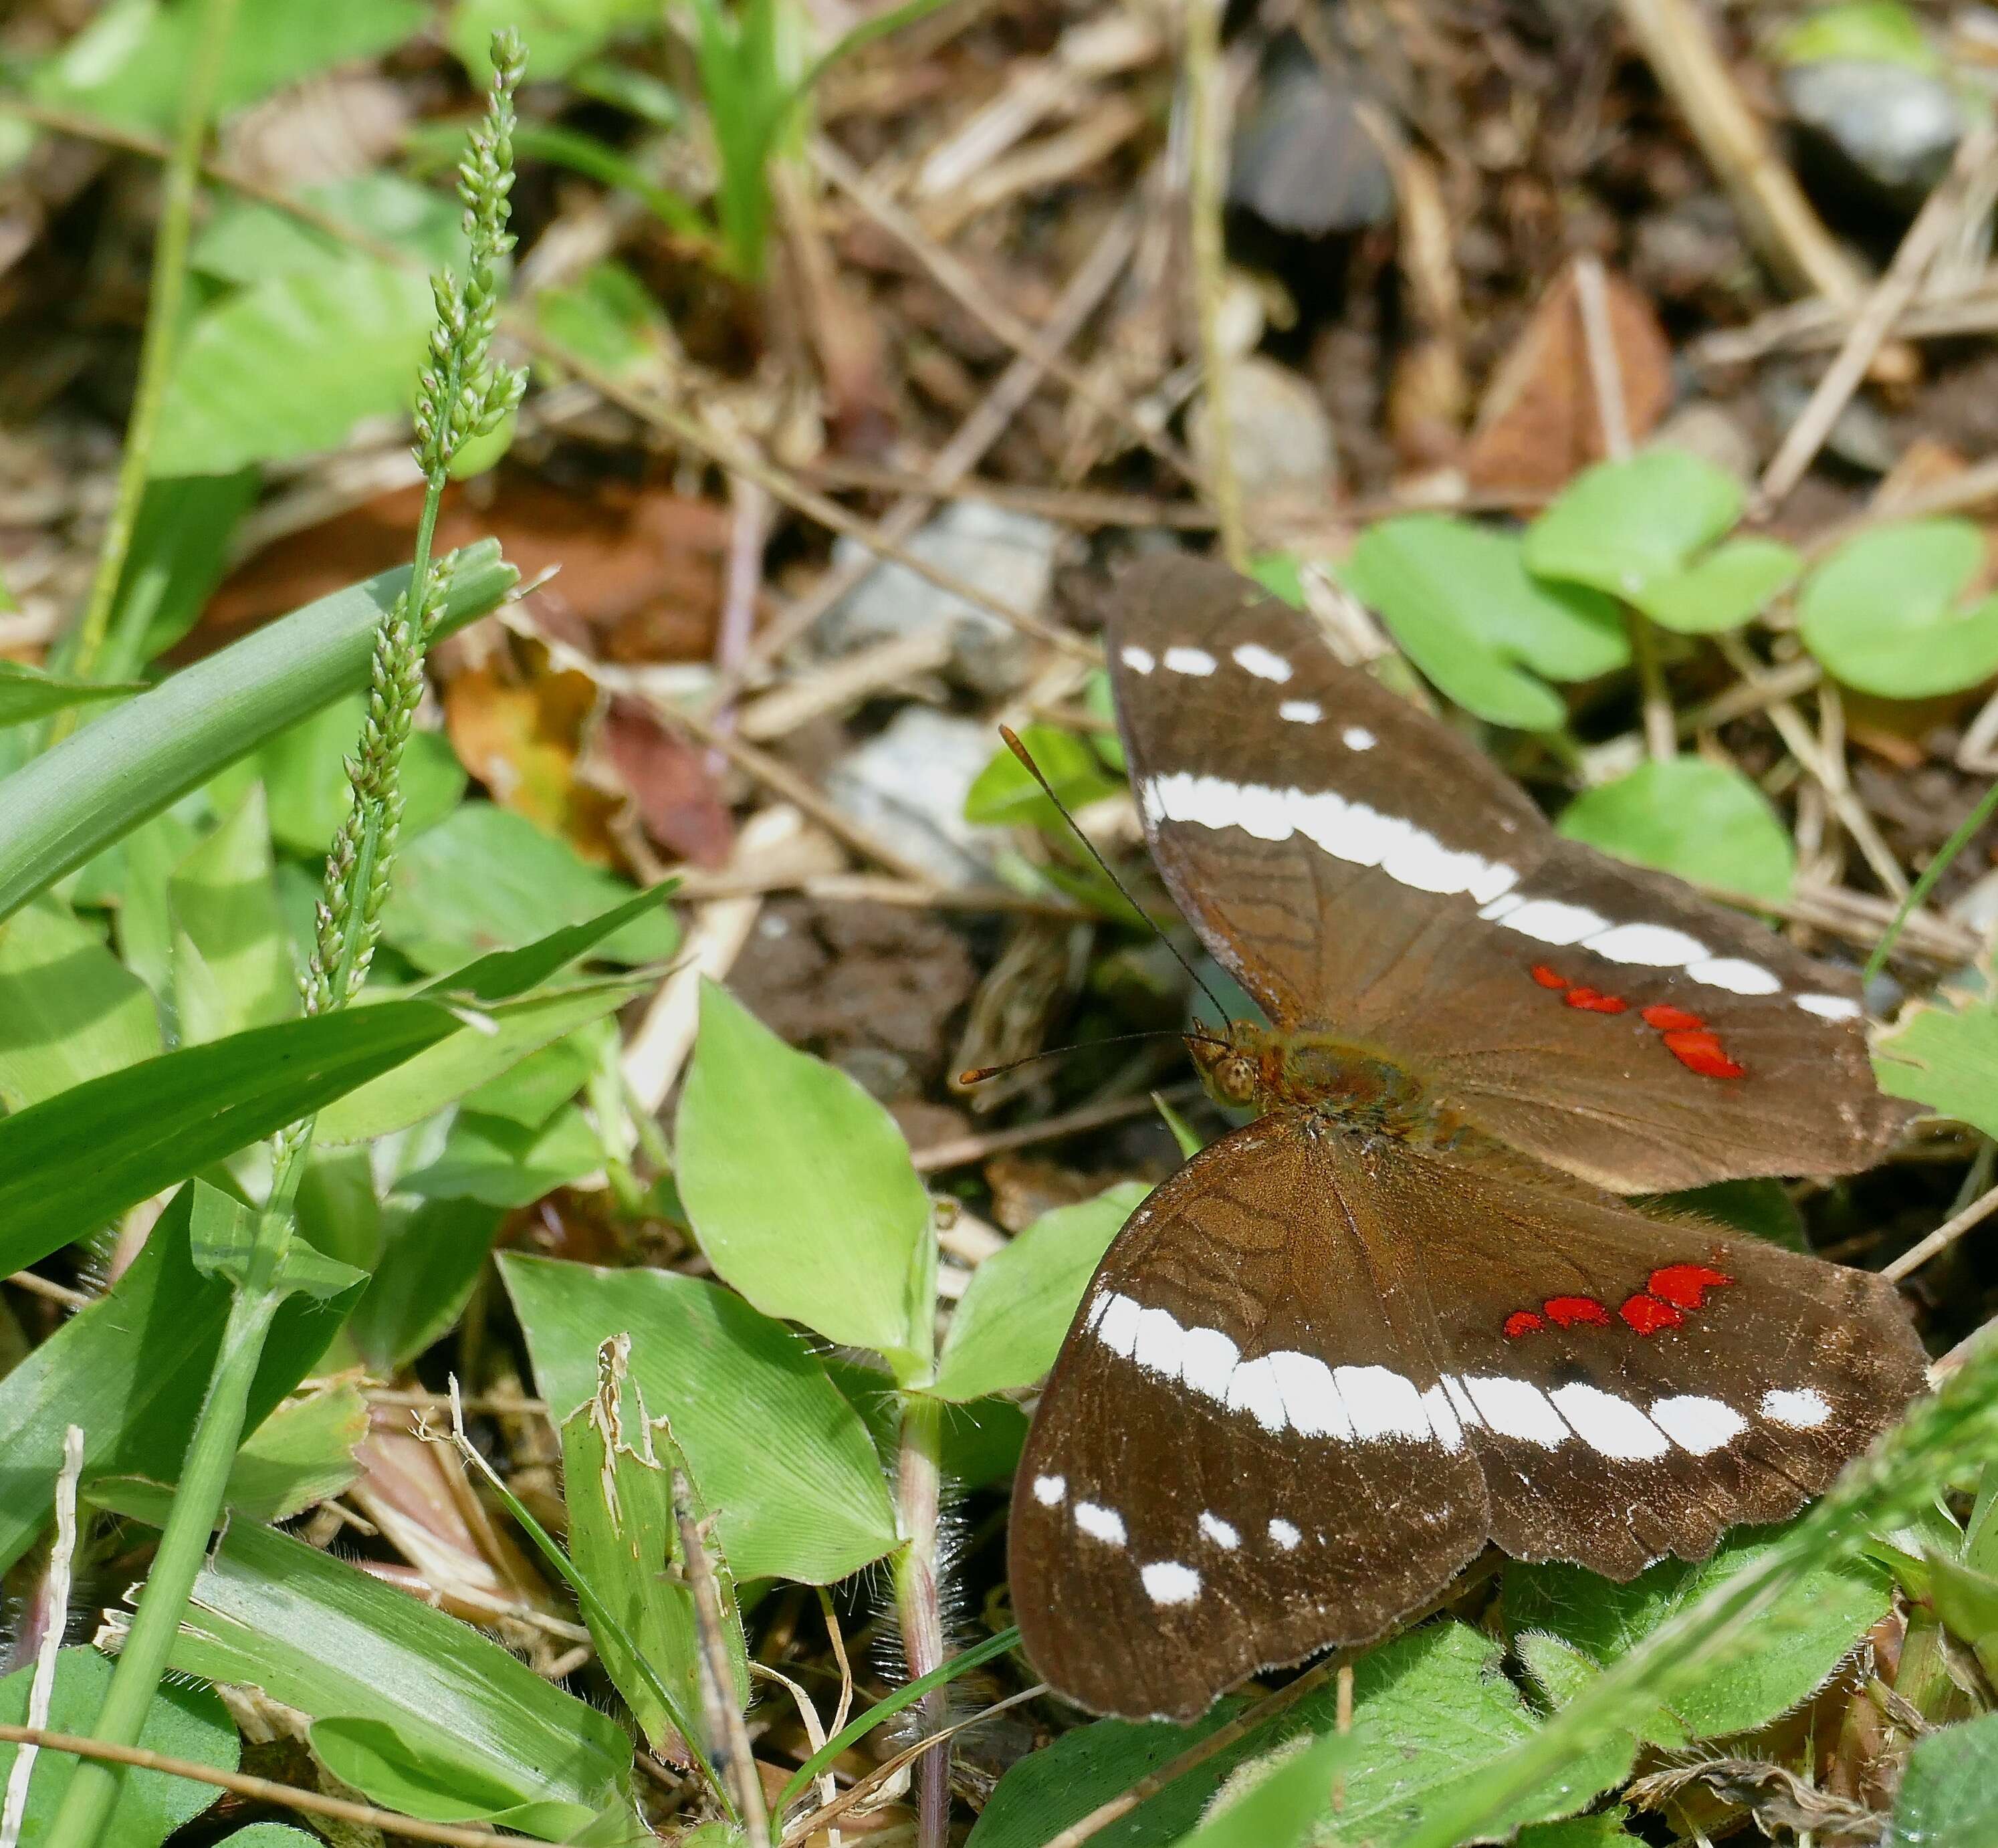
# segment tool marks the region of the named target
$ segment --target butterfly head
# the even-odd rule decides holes
[[[1201,1032],[1187,1035],[1187,1045],[1205,1086],[1217,1102],[1228,1107],[1244,1108],[1266,1103],[1277,1083],[1281,1053],[1259,1028],[1246,1021],[1230,1021],[1221,1033]]]

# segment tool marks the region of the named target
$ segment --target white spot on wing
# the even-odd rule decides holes
[[[1678,1445],[1695,1455],[1705,1455],[1723,1446],[1747,1428],[1747,1421],[1731,1407],[1717,1399],[1699,1395],[1678,1395],[1655,1401],[1650,1408],[1650,1415]]]
[[[1250,674],[1277,684],[1285,683],[1292,677],[1293,669],[1288,660],[1259,644],[1250,642],[1238,645],[1232,652],[1235,662]]]
[[[1380,1366],[1344,1366],[1336,1370],[1335,1377],[1341,1397],[1350,1414],[1357,1435],[1363,1439],[1393,1436],[1429,1439],[1434,1435],[1419,1393],[1412,1381],[1391,1370]]]
[[[1121,1515],[1115,1511],[1085,1500],[1075,1504],[1073,1512],[1076,1525],[1084,1533],[1108,1544],[1122,1547],[1125,1542],[1128,1533]]]
[[[1111,1291],[1104,1291],[1098,1294],[1091,1303],[1084,1324],[1087,1331],[1094,1333],[1117,1294]]]
[[[1668,1435],[1628,1401],[1585,1383],[1575,1383],[1556,1388],[1549,1396],[1556,1409],[1587,1445],[1599,1454],[1615,1460],[1647,1460],[1667,1453],[1671,1448]]]
[[[1165,1606],[1191,1602],[1198,1596],[1201,1583],[1199,1573],[1192,1568],[1177,1561],[1157,1561],[1141,1568],[1140,1578],[1146,1592],[1154,1602]]]
[[[1794,1428],[1813,1429],[1827,1421],[1832,1415],[1832,1407],[1816,1390],[1807,1389],[1774,1389],[1765,1394],[1760,1408],[1762,1415],[1775,1422]]]
[[[1780,992],[1781,981],[1773,972],[1753,962],[1739,958],[1710,958],[1689,962],[1685,972],[1695,980],[1743,995],[1766,995]]]
[[[1363,751],[1372,748],[1378,741],[1374,734],[1363,727],[1356,725],[1346,727],[1342,732],[1342,741],[1350,748],[1357,751]]]
[[[1443,1375],[1441,1380],[1442,1387],[1461,1424],[1467,1427],[1477,1426],[1483,1421],[1460,1382],[1453,1376]]]
[[[1133,1352],[1142,1311],[1136,1301],[1119,1293],[1112,1296],[1095,1329],[1098,1337],[1112,1351],[1128,1359]]]
[[[1236,1343],[1220,1330],[1198,1328],[1187,1330],[1182,1347],[1181,1371],[1186,1385],[1216,1401],[1225,1401],[1232,1375],[1240,1354]]]
[[[1131,1358],[1143,1370],[1176,1381],[1180,1377],[1184,1331],[1170,1312],[1161,1308],[1149,1307],[1140,1309]]]
[[[1156,658],[1149,650],[1136,644],[1126,644],[1121,649],[1121,657],[1125,665],[1140,675],[1149,675],[1156,665]]]
[[[1044,1506],[1053,1507],[1059,1504],[1065,1497],[1066,1487],[1065,1476],[1042,1474],[1036,1477],[1032,1483],[1032,1492],[1036,1501]]]
[[[1239,1544],[1239,1533],[1232,1525],[1210,1511],[1203,1511],[1199,1518],[1198,1525],[1203,1534],[1225,1550],[1234,1550]]]
[[[1322,709],[1318,703],[1311,700],[1295,699],[1283,701],[1278,707],[1279,717],[1285,721],[1315,725],[1322,719]]]
[[[1568,1426],[1541,1390],[1527,1381],[1500,1377],[1468,1377],[1463,1382],[1484,1423],[1498,1434],[1552,1449],[1564,1442],[1571,1434]]]
[[[1163,658],[1164,665],[1170,671],[1197,677],[1210,676],[1215,670],[1217,665],[1215,657],[1205,649],[1192,646],[1177,645],[1167,649]]]
[[[1454,1453],[1461,1447],[1463,1439],[1460,1421],[1443,1383],[1423,1391],[1420,1401],[1433,1432],[1446,1451]]]
[[[1301,1542],[1301,1531],[1289,1522],[1281,1518],[1270,1520],[1267,1528],[1270,1539],[1284,1551],[1295,1550]]]
[[[1650,967],[1671,967],[1684,965],[1708,956],[1707,945],[1688,934],[1674,928],[1645,923],[1627,923],[1612,927],[1584,940],[1583,947],[1610,960],[1626,964]]]
[[[1265,1357],[1240,1363],[1233,1370],[1225,1402],[1227,1410],[1250,1412],[1267,1430],[1274,1432],[1284,1429],[1288,1419],[1274,1365],[1269,1356]]]
[[[1290,1426],[1305,1437],[1330,1436],[1349,1441],[1355,1435],[1354,1423],[1343,1401],[1331,1369],[1315,1357],[1291,1350],[1273,1353],[1269,1359]]]
[[[1479,915],[1502,923],[1505,927],[1554,945],[1569,945],[1606,929],[1608,921],[1587,907],[1547,899],[1527,900],[1514,906],[1502,898],[1496,903],[1506,907],[1502,912],[1489,905]]]
[[[1858,1017],[1861,1011],[1859,1002],[1847,997],[1819,993],[1806,993],[1794,997],[1796,1006],[1822,1018],[1834,1021],[1850,1020]]]

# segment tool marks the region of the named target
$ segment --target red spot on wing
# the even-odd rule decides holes
[[[1680,1263],[1654,1269],[1646,1285],[1650,1295],[1684,1309],[1701,1307],[1706,1290],[1730,1284],[1734,1280],[1729,1275],[1707,1266],[1694,1263]]]
[[[1646,1024],[1661,1032],[1704,1029],[1705,1023],[1699,1017],[1678,1007],[1667,1004],[1655,1004],[1642,1009],[1640,1017]]]
[[[1532,1311],[1523,1310],[1513,1312],[1506,1318],[1502,1326],[1502,1332],[1507,1339],[1515,1339],[1541,1330],[1544,1325],[1540,1316]]]
[[[1611,1317],[1604,1305],[1592,1297],[1571,1295],[1550,1297],[1543,1305],[1547,1318],[1564,1329],[1578,1325],[1606,1327],[1611,1325]]]
[[[1701,1076],[1731,1079],[1744,1076],[1744,1069],[1727,1055],[1716,1035],[1709,1028],[1670,1030],[1662,1034],[1665,1046],[1682,1064]]]
[[[1579,986],[1569,990],[1564,997],[1566,1004],[1573,1008],[1606,1014],[1619,1014],[1626,1010],[1628,1003],[1621,998],[1586,986]]]
[[[1682,1324],[1685,1318],[1678,1309],[1643,1293],[1633,1294],[1619,1307],[1619,1313],[1623,1321],[1637,1333],[1647,1335]]]
[[[1553,990],[1565,989],[1568,986],[1568,979],[1546,964],[1533,965],[1531,974],[1535,982],[1544,988]]]

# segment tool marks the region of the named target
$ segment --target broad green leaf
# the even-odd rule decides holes
[[[1998,1713],[1986,1713],[1976,1718],[1941,1729],[1915,1742],[1901,1781],[1882,1848],[1986,1848],[1998,1835]]]
[[[261,478],[254,468],[227,475],[150,481],[143,490],[99,667],[107,677],[133,673],[188,634],[228,567],[230,544],[238,522],[257,499]]]
[[[666,1416],[717,1517],[722,1550],[741,1580],[780,1577],[828,1584],[859,1570],[897,1544],[896,1518],[868,1433],[801,1339],[716,1284],[660,1270],[613,1270],[507,1252],[499,1264],[528,1345],[540,1393],[561,1419],[595,1393],[597,1350],[605,1339],[631,1333],[631,1373],[654,1416]]]
[[[260,776],[267,791],[274,838],[287,851],[306,857],[323,855],[351,804],[351,790],[344,766],[361,734],[366,710],[365,696],[357,693],[334,701],[267,743],[245,768]],[[401,785],[405,807],[399,838],[404,851],[418,835],[448,815],[462,797],[468,779],[447,739],[441,732],[420,730],[412,732],[404,751]]]
[[[1858,1561],[1806,1573],[1786,1602],[1782,1621],[1762,1626],[1754,1647],[1713,1667],[1672,1705],[1671,1714],[1692,1739],[1713,1737],[1758,1727],[1804,1701],[1829,1678],[1859,1638],[1888,1608],[1891,1589],[1886,1573],[1869,1562]],[[1753,1530],[1737,1530],[1708,1561],[1696,1564],[1664,1560],[1622,1586],[1574,1566],[1510,1563],[1505,1578],[1504,1610],[1509,1633],[1544,1629],[1605,1667],[1724,1579],[1765,1552],[1775,1542]]]
[[[446,1009],[423,1001],[403,1001],[302,1018],[161,1055],[84,1083],[0,1121],[0,1274],[22,1267],[102,1225],[126,1208],[322,1107],[460,1029],[461,1021]]]
[[[313,1747],[375,1801],[412,1800],[426,1782],[433,1805],[458,1798],[458,1815],[500,1819],[549,1839],[562,1839],[600,1814],[624,1811],[631,1747],[622,1729],[607,1716],[548,1684],[505,1649],[467,1625],[347,1563],[275,1532],[240,1522],[232,1523],[199,1580],[171,1660],[175,1668],[213,1680],[251,1684],[313,1720]]]
[[[1737,523],[1743,506],[1745,491],[1735,477],[1688,452],[1667,447],[1647,449],[1623,461],[1601,462],[1581,472],[1534,521],[1524,538],[1526,567],[1539,577],[1588,585],[1607,593],[1637,601],[1654,585],[1675,578]]]
[[[911,1163],[905,1140],[887,1110],[844,1073],[785,1045],[717,985],[703,983],[698,1037],[677,1113],[676,1183],[696,1235],[717,1274],[769,1315],[803,1322],[835,1342],[882,1352],[904,1382],[928,1372],[931,1364],[935,1242],[928,1195]]]
[[[1110,1242],[1149,1190],[1142,1183],[1124,1183],[1094,1199],[1048,1212],[980,1265],[955,1310],[938,1366],[934,1394],[948,1400],[965,1401],[1032,1385],[1046,1374],[1077,1310],[1087,1282]]]
[[[29,722],[74,706],[122,698],[143,689],[141,683],[76,679],[11,660],[0,660],[0,728]]]
[[[543,1046],[615,1010],[652,986],[648,979],[604,980],[533,995],[519,1000],[489,1003],[479,1010],[482,1025],[442,1041],[373,1081],[358,1087],[320,1113],[317,1139],[335,1146],[363,1142],[417,1123],[499,1076]]]
[[[250,1283],[261,1213],[198,1177],[191,1182],[193,1199],[190,1238],[192,1257],[197,1270],[205,1276],[226,1279],[238,1288]],[[301,1294],[321,1302],[357,1294],[366,1280],[365,1273],[320,1252],[301,1237],[289,1237],[269,1285],[278,1295]]]
[[[1884,1093],[1919,1103],[1935,1113],[1971,1124],[1989,1135],[1998,1136],[1998,1012],[1988,1004],[1953,1009],[1940,1003],[1920,1003],[1907,1010],[1895,1025],[1877,1037],[1872,1057],[1876,1082]]]
[[[382,921],[384,938],[420,969],[433,973],[454,969],[470,959],[547,938],[565,926],[586,924],[634,896],[628,884],[583,862],[567,845],[524,817],[490,803],[469,802],[411,843],[398,858],[396,881]],[[625,965],[653,962],[670,956],[679,943],[677,929],[669,916],[640,914],[601,946],[600,959]]]
[[[150,467],[155,476],[226,474],[254,463],[289,460],[340,446],[361,420],[402,413],[410,403],[435,314],[429,283],[418,271],[357,255],[341,265],[282,273],[240,290],[199,313],[183,337],[168,380]]]
[[[1334,1788],[1343,1783],[1357,1750],[1351,1737],[1333,1732],[1314,1739],[1305,1739],[1266,1761],[1243,1765],[1219,1794],[1214,1807],[1198,1826],[1180,1839],[1177,1848],[1288,1848],[1319,1839],[1326,1821],[1335,1817]]]
[[[1623,1826],[1629,1812],[1621,1804],[1606,1812],[1558,1821],[1533,1824],[1522,1830],[1514,1840],[1513,1848],[1631,1848],[1636,1839]]]
[[[582,922],[560,927],[520,948],[489,953],[430,984],[429,992],[490,1001],[525,993],[615,938],[625,942],[648,914],[670,894],[676,882],[665,881],[630,896]],[[605,959],[620,962],[628,958],[606,948]]]
[[[466,1094],[462,1101],[466,1108],[531,1127],[546,1122],[562,1105],[572,1100],[602,1063],[603,1048],[593,1042],[599,1035],[591,1029],[581,1029],[540,1049],[507,1072]]]
[[[36,72],[30,88],[37,101],[90,111],[123,126],[170,133],[178,123],[198,35],[201,0],[116,0]],[[225,114],[309,77],[388,50],[421,29],[426,10],[415,0],[344,0],[337,6],[316,5],[313,0],[261,0],[234,19],[219,77],[217,106]]]
[[[383,1215],[384,1245],[369,1282],[343,1332],[370,1372],[390,1378],[454,1327],[489,1256],[501,1221],[500,1211],[472,1201],[392,1200]]]
[[[1807,1253],[1810,1249],[1801,1211],[1781,1183],[1772,1180],[1756,1179],[1720,1182],[1664,1195],[1635,1197],[1633,1204],[1699,1214],[1790,1250]]]
[[[1355,1664],[1355,1701],[1339,1839],[1391,1843],[1422,1819],[1431,1805],[1479,1780],[1484,1768],[1534,1730],[1534,1718],[1516,1688],[1498,1672],[1502,1652],[1488,1639],[1463,1623],[1446,1622],[1424,1626],[1380,1646]],[[1041,1848],[1053,1836],[1235,1716],[1246,1702],[1227,1701],[1191,1726],[1103,1721],[1073,1729],[1015,1765],[1004,1777],[971,1833],[970,1848]],[[1334,1725],[1336,1694],[1329,1687],[1308,1697],[1270,1729],[1254,1733],[1166,1787],[1092,1839],[1106,1848],[1146,1848],[1174,1842],[1194,1825],[1210,1797],[1239,1764],[1300,1732],[1329,1733]],[[1494,1839],[1524,1822],[1572,1813],[1621,1773],[1628,1756],[1614,1749],[1569,1766],[1558,1781],[1517,1805],[1494,1831]]]
[[[1629,658],[1628,641],[1613,605],[1592,589],[1541,582],[1527,574],[1518,540],[1447,516],[1417,513],[1381,522],[1365,531],[1339,574],[1349,589],[1374,610],[1419,671],[1456,703],[1492,723],[1530,730],[1554,731],[1565,723],[1566,708],[1544,679],[1587,679],[1623,665]]]
[[[233,1773],[240,1762],[240,1738],[225,1705],[212,1689],[167,1684],[158,1689],[136,1742],[144,1750],[218,1770]],[[125,1770],[101,1840],[109,1848],[153,1848],[211,1807],[223,1794],[219,1788],[160,1771]],[[63,1649],[57,1656],[47,1725],[54,1731],[78,1734],[92,1733],[114,1670],[112,1662],[93,1647],[81,1646]],[[79,1760],[67,1753],[46,1750],[36,1754],[19,1839],[33,1848],[50,1839],[56,1812]],[[27,1723],[32,1663],[0,1680],[0,1722],[16,1726]],[[5,1788],[21,1747],[0,1742],[0,1788]]]
[[[1898,0],[1849,0],[1845,3],[1816,8],[1779,35],[1774,43],[1774,54],[1785,64],[1835,60],[1875,64],[1893,63],[1931,74],[1940,73],[1942,64],[1913,14]]]
[[[109,711],[0,782],[0,918],[298,720],[342,695],[366,686],[376,630],[409,576],[404,567],[323,599],[259,630]],[[450,634],[492,609],[518,578],[488,541],[459,552],[438,634]]]
[[[389,171],[372,171],[298,188],[302,202],[377,243],[402,249],[426,275],[446,267],[463,275],[468,252],[461,205],[448,194]],[[190,266],[224,282],[242,286],[297,271],[342,266],[353,260],[354,247],[278,208],[243,198],[225,199],[192,244]],[[461,141],[462,126],[453,126]]]
[[[604,1668],[655,1750],[673,1750],[677,1738],[700,1750],[702,1738],[693,1722],[701,1711],[699,1624],[690,1586],[682,1571],[672,1477],[676,1452],[659,1453],[641,1394],[627,1381],[622,1342],[605,1343],[597,1393],[562,1424],[561,1434],[570,1563],[593,1594],[582,1606]],[[736,1704],[746,1707],[751,1693],[740,1622],[731,1615],[726,1622]]]
[[[1662,627],[1687,634],[1717,633],[1737,628],[1754,617],[1802,573],[1804,561],[1796,549],[1775,540],[1751,536],[1727,541],[1682,572],[1653,579],[1631,598],[1637,606]]]
[[[964,819],[974,824],[991,825],[1025,824],[1066,838],[1069,826],[1009,748],[1002,746],[974,780],[965,798]],[[1070,813],[1122,789],[1123,781],[1110,775],[1100,757],[1084,739],[1053,725],[1028,725],[1019,735],[1023,745]]]
[[[321,1838],[308,1831],[286,1824],[268,1821],[251,1824],[220,1839],[227,1848],[323,1848]]]
[[[1834,551],[1807,579],[1796,602],[1799,626],[1806,644],[1832,675],[1850,687],[1892,698],[1918,698],[1974,686],[1998,672],[1998,595],[1960,609],[1957,599],[1986,562],[1986,544],[1981,530],[1965,520],[1939,519],[1891,524],[1861,534]]]
[[[1998,1580],[1947,1556],[1934,1556],[1930,1560],[1931,1594],[1936,1612],[1949,1631],[1972,1649],[1988,1677],[1998,1671]]]
[[[528,1128],[506,1118],[461,1111],[453,1125],[438,1159],[403,1177],[399,1184],[410,1193],[434,1199],[465,1199],[505,1209],[527,1206],[562,1186],[571,1184],[603,1168],[605,1152],[593,1124],[583,1111],[572,1107],[561,1111],[546,1124]]]
[[[354,1452],[369,1433],[368,1407],[358,1388],[350,1382],[326,1387],[279,1407],[241,1446],[230,1470],[223,1504],[231,1514],[254,1522],[285,1521],[345,1491],[361,1473]],[[174,1498],[174,1487],[146,1476],[117,1476],[94,1480],[87,1495],[93,1506],[158,1527],[163,1526]]]
[[[176,926],[177,1012],[184,1042],[195,1043],[291,1018],[299,1011],[299,989],[289,934],[278,908],[265,804],[261,787],[254,783],[236,809],[180,864],[168,883],[169,906]]]
[[[576,64],[601,51],[621,30],[652,24],[659,16],[648,0],[455,0],[444,39],[476,83],[490,80],[489,48],[493,32],[506,26],[517,27],[527,46],[534,79],[545,83],[562,78]]]
[[[1768,800],[1740,771],[1696,757],[1682,756],[1666,762],[1647,763],[1610,782],[1586,790],[1572,801],[1558,819],[1558,832],[1619,858],[1743,894],[1780,901],[1788,898],[1795,876],[1795,852],[1787,832]]]
[[[177,1479],[177,1466],[206,1390],[232,1298],[226,1286],[195,1272],[188,1249],[192,1190],[184,1190],[161,1216],[138,1256],[103,1298],[77,1313],[0,1380],[0,1570],[19,1557],[50,1518],[66,1425],[74,1422],[85,1432],[85,1487],[103,1476],[138,1474]],[[251,1431],[323,1356],[348,1305],[295,1300],[280,1308],[268,1335],[251,1393],[247,1428]]]
[[[664,372],[672,349],[669,324],[654,294],[624,266],[614,261],[599,263],[572,284],[538,291],[531,303],[537,326],[563,348],[614,378],[628,380]]]
[[[0,1103],[15,1113],[77,1085],[158,1055],[162,1044],[154,997],[105,946],[99,931],[73,917],[53,897],[28,905],[0,924]]]

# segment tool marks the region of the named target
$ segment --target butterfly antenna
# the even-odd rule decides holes
[[[1229,1012],[1206,982],[1159,925],[1138,903],[1098,848],[1079,827],[1072,814],[1050,784],[1016,734],[1004,724],[997,728],[1005,744],[1063,818],[1078,841],[1118,892],[1145,922],[1215,1009],[1222,1023],[1231,1021]]]
[[[961,1087],[968,1087],[983,1083],[1033,1062],[1097,1047],[1168,1038],[1193,1040],[1222,1048],[1227,1043],[1201,1030],[1183,1034],[1173,1030],[1158,1030],[1115,1035],[1052,1048],[1046,1048],[998,1065],[969,1069],[957,1074],[956,1083]]]

